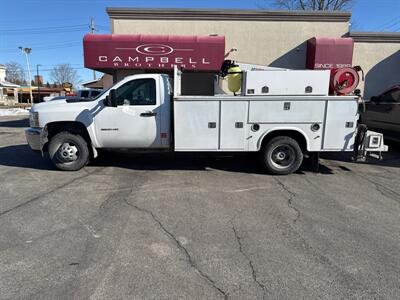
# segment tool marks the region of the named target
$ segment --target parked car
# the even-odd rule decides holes
[[[44,97],[44,102],[58,100],[75,99],[79,98],[80,99],[91,99],[96,97],[103,92],[103,90],[97,89],[82,89],[75,92],[75,93],[63,96],[52,96]]]
[[[43,96],[43,101],[46,102],[56,100],[64,99],[67,97],[65,96],[45,96],[44,98]]]
[[[391,88],[383,93],[377,96],[371,97],[370,101],[366,103],[366,111],[362,115],[362,119],[363,123],[367,125],[369,129],[379,132],[383,133],[386,138],[398,141],[400,141],[400,85],[396,85]]]
[[[65,100],[66,98],[66,96],[59,96],[55,97],[49,100],[49,101],[60,100]]]
[[[102,91],[103,90],[97,89],[81,89],[83,90],[78,90],[73,97],[82,98],[94,98],[99,95]]]

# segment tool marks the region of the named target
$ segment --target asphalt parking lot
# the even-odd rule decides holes
[[[290,299],[400,299],[400,151],[394,148],[379,162],[356,164],[347,161],[347,157],[331,155],[324,159],[319,173],[312,173],[306,165],[298,174],[277,177],[263,174],[253,157],[201,157],[194,155],[133,155],[110,153],[79,172],[60,172],[27,147],[23,132],[28,120],[20,117],[0,117],[0,299]]]

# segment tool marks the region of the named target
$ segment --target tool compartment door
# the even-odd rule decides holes
[[[221,101],[221,116],[220,149],[223,150],[245,150],[245,130],[247,117],[248,105],[248,101]]]
[[[219,145],[219,101],[196,101],[190,100],[186,101],[178,100],[174,102],[174,114],[175,150],[180,151],[202,151],[217,150]]]
[[[354,139],[356,134],[356,130],[358,117],[358,104],[356,100],[352,101],[328,101],[327,104],[324,136],[323,143],[323,150],[329,151],[330,150],[339,150],[346,151],[353,150],[354,146]]]
[[[309,123],[322,122],[324,118],[325,106],[325,101],[318,101],[314,100],[310,101],[298,101],[295,97],[291,98],[288,97],[287,100],[276,100],[272,99],[263,101],[250,101],[249,118],[249,123]]]

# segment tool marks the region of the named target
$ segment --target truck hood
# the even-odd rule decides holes
[[[52,101],[38,103],[33,105],[32,109],[30,110],[33,112],[46,112],[53,111],[58,112],[65,109],[69,111],[74,110],[79,110],[83,109],[90,108],[98,104],[98,100],[94,101],[95,100],[83,100],[78,98],[74,98],[72,99],[63,99]]]
[[[90,125],[93,121],[93,115],[104,107],[102,100],[94,100],[82,102],[69,102],[66,100],[58,100],[56,101],[52,101],[36,104],[32,107],[31,112],[37,112],[39,116],[39,123],[40,127],[44,127],[48,124],[54,122],[78,122],[83,123],[86,127]]]

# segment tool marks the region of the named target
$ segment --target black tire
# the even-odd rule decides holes
[[[278,136],[269,141],[263,148],[261,154],[263,164],[267,171],[273,174],[278,175],[285,175],[293,173],[297,171],[301,165],[303,161],[303,153],[301,148],[296,140],[290,137],[284,136]]]
[[[64,131],[57,134],[51,139],[49,145],[48,149],[49,157],[52,162],[55,166],[57,168],[64,171],[74,171],[79,170],[85,166],[89,161],[90,156],[87,142],[79,135],[70,133]]]

